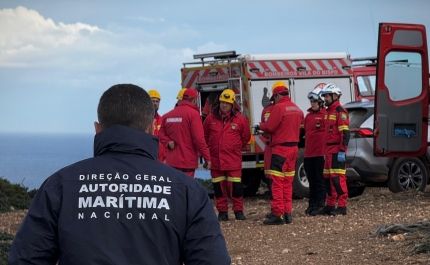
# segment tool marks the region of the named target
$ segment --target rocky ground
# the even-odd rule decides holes
[[[242,221],[235,221],[233,212],[229,213],[230,221],[221,223],[233,264],[266,264],[270,265],[289,264],[430,264],[430,253],[413,254],[413,250],[417,250],[419,246],[424,246],[424,251],[430,250],[430,188],[425,193],[413,191],[403,193],[393,194],[385,188],[367,188],[363,195],[349,200],[348,215],[333,217],[324,216],[310,217],[303,213],[308,204],[306,199],[293,201],[293,224],[278,226],[264,226],[262,222],[265,214],[269,211],[269,202],[264,195],[244,199],[245,213],[249,219]],[[26,212],[24,211],[0,214],[0,231],[14,234]],[[403,231],[400,226],[392,227],[391,233],[381,233],[374,237],[370,237],[381,224],[401,224],[408,228],[421,223],[428,226],[424,229],[419,229],[408,232]]]

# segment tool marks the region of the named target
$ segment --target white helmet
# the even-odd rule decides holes
[[[342,94],[342,92],[340,88],[336,85],[332,83],[328,83],[330,84],[325,85],[322,90],[321,92],[321,96],[327,94],[335,94],[339,96],[343,95]]]
[[[324,83],[318,83],[320,84],[316,85],[314,89],[310,92],[309,92],[307,96],[309,100],[317,101],[322,102],[324,102],[324,100],[322,96],[321,95],[322,88],[327,84]]]
[[[323,102],[324,100],[321,95],[322,88],[321,90],[321,88],[316,88],[312,90],[312,91],[308,93],[307,98],[312,101],[316,101]]]

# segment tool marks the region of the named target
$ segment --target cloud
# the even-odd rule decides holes
[[[141,78],[145,76],[149,79],[166,79],[166,72],[177,72],[184,61],[190,60],[195,52],[190,48],[184,48],[184,42],[199,37],[199,33],[189,25],[169,26],[159,29],[152,27],[132,27],[128,25],[117,26],[105,30],[98,27],[79,22],[72,24],[56,22],[49,18],[45,18],[36,11],[21,6],[14,9],[6,9],[0,10],[0,33],[0,67],[7,67],[45,68],[57,72],[62,71],[61,76],[68,76],[75,75],[74,81],[78,85],[85,77],[79,75],[90,75],[94,78],[116,77],[120,79],[129,78],[133,76]],[[217,44],[209,42],[196,49],[203,51],[217,49]],[[140,20],[151,21],[156,19],[139,17]]]
[[[29,67],[36,61],[30,61],[33,56],[37,58],[47,52],[64,47],[69,47],[81,41],[98,32],[103,32],[97,27],[82,23],[68,24],[61,23],[56,23],[51,19],[46,19],[37,12],[21,6],[14,9],[4,9],[0,10],[0,32],[3,32],[0,36],[0,67]],[[30,58],[30,60],[26,60],[25,58]]]

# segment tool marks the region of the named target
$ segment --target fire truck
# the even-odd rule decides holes
[[[270,102],[272,84],[277,81],[284,81],[289,85],[291,99],[301,108],[305,115],[310,105],[306,95],[319,83],[336,83],[342,90],[341,104],[356,100],[358,94],[354,90],[354,80],[352,66],[352,60],[346,52],[326,53],[269,54],[238,54],[234,51],[228,51],[217,53],[199,54],[194,55],[195,61],[184,63],[181,71],[182,79],[182,87],[196,89],[200,94],[200,107],[203,118],[208,114],[209,106],[215,102],[222,90],[229,88],[236,93],[236,107],[248,118],[250,129],[254,131],[253,137],[247,146],[242,151],[242,162],[243,170],[242,180],[245,196],[251,196],[255,194],[260,185],[261,180],[264,180],[264,154],[265,140],[261,134],[251,128],[260,123],[262,111]],[[297,198],[308,196],[309,187],[303,165],[303,147],[299,151],[296,169],[296,174],[293,184],[293,195]]]

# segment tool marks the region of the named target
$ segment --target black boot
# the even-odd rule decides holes
[[[331,212],[335,210],[335,206],[326,206],[321,209],[317,211],[313,211],[312,214],[313,216],[318,215],[329,215]]]
[[[305,211],[305,214],[309,215],[315,208],[316,207],[316,203],[312,201],[309,201],[309,203],[308,207]]]
[[[244,211],[236,211],[238,212],[234,212],[236,219],[237,220],[245,220],[246,218],[246,217],[243,212]]]
[[[347,208],[345,207],[336,207],[338,208],[330,212],[330,215],[336,216],[337,215],[347,215]]]
[[[288,224],[292,223],[292,217],[291,213],[285,213],[284,216],[286,224]]]
[[[318,201],[317,203],[310,214],[311,216],[315,216],[317,215],[316,213],[322,210],[325,206],[325,200],[323,201]]]
[[[270,212],[266,214],[265,217],[267,218],[271,218],[273,216],[272,212]]]
[[[284,216],[285,215],[277,216],[273,215],[269,218],[263,221],[263,224],[268,225],[281,225],[286,224],[286,222]]]
[[[226,212],[219,212],[218,216],[218,220],[221,221],[227,221],[229,220],[228,213]]]

